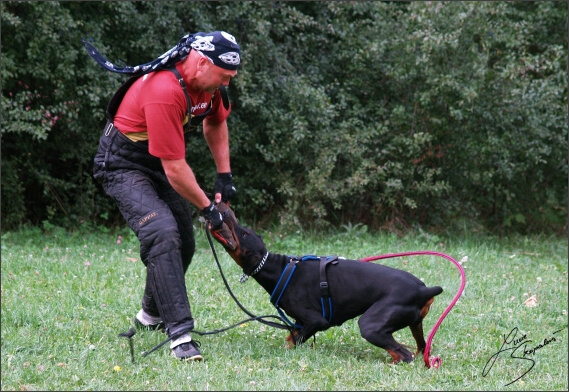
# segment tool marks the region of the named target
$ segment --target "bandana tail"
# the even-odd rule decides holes
[[[117,66],[109,61],[99,53],[99,52],[94,46],[84,39],[81,40],[90,57],[96,61],[99,65],[109,71],[117,73],[129,74],[133,74],[133,67],[128,66],[122,67]]]

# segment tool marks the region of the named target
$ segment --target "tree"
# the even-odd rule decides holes
[[[234,107],[229,120],[233,171],[239,192],[233,207],[242,219],[260,224],[273,221],[285,226],[322,227],[361,222],[377,229],[405,230],[413,226],[443,228],[458,220],[477,222],[492,230],[536,231],[567,228],[567,2],[205,2],[7,2],[2,2],[2,214],[3,230],[26,222],[74,227],[81,224],[123,224],[112,202],[98,190],[91,178],[92,160],[105,119],[107,102],[126,77],[104,71],[87,56],[80,39],[89,39],[110,60],[139,65],[163,53],[188,32],[225,30],[235,35],[242,48],[242,64],[228,91]],[[212,160],[200,134],[189,142],[187,157],[200,183],[209,191],[215,177]]]

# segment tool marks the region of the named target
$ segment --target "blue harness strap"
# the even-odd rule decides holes
[[[288,319],[282,311],[279,306],[279,302],[296,268],[296,264],[300,261],[295,257],[291,257],[288,264],[283,271],[271,295],[270,300],[277,310],[282,319],[287,323],[292,326],[299,329],[303,326],[294,323]]]
[[[297,264],[299,260],[295,258],[291,258],[289,262],[283,271],[271,295],[270,300],[273,305],[277,307],[280,300],[296,268],[296,264]]]

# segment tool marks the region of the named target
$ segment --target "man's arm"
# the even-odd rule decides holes
[[[227,122],[216,123],[206,118],[203,122],[203,128],[204,136],[210,149],[215,162],[218,173],[227,173],[231,172],[230,162],[229,143],[228,129]]]
[[[210,205],[211,202],[205,194],[197,182],[193,171],[184,159],[174,160],[161,159],[162,164],[166,175],[173,188],[183,197],[188,200],[200,210],[202,210]]]
[[[204,136],[209,147],[216,165],[217,173],[231,173],[228,128],[226,120],[220,123],[214,122],[206,118],[203,122],[203,128]],[[215,193],[215,203],[221,203],[221,193]]]

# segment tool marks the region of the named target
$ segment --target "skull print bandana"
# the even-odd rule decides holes
[[[210,33],[198,32],[192,35],[188,34],[179,40],[178,44],[157,58],[145,64],[134,66],[119,66],[109,61],[99,53],[97,49],[90,43],[84,39],[82,41],[89,55],[102,67],[112,72],[130,75],[141,75],[162,69],[168,68],[180,61],[186,58],[190,51],[194,49],[207,58],[215,65],[228,70],[236,70],[240,63],[240,48],[233,36],[223,31],[208,32]]]

